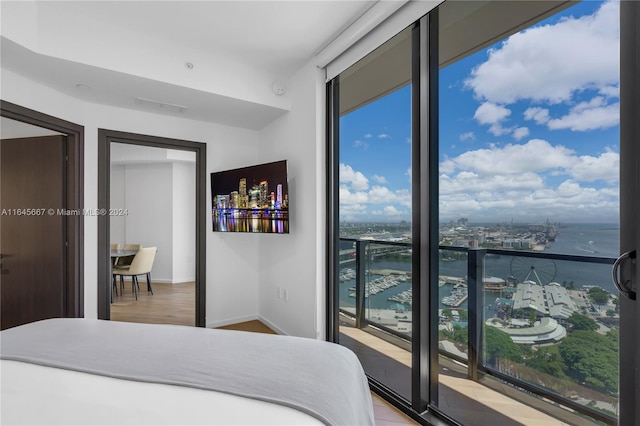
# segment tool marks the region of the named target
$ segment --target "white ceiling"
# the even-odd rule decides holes
[[[243,66],[264,74],[281,76],[285,82],[327,45],[374,5],[377,1],[276,1],[265,0],[261,1],[36,1],[39,24],[51,31],[51,23],[40,23],[49,16],[65,16],[72,22],[101,22],[109,29],[96,48],[108,53],[110,34],[121,33],[136,34],[175,46],[184,46],[190,52],[197,51],[211,60],[218,58],[231,58]],[[2,36],[1,63],[2,67],[74,97],[90,102],[173,115],[185,118],[253,129],[259,129],[286,112],[287,107],[258,102],[180,84],[170,84],[147,75],[134,75],[32,51],[6,37],[0,26]],[[134,98],[146,98],[186,106],[182,111],[134,102]],[[90,25],[74,26],[74,31],[86,31],[86,35],[96,37],[91,32],[99,31]],[[76,89],[79,82],[92,88],[87,91]],[[10,18],[3,7],[3,28]],[[182,64],[185,58],[165,58]],[[70,25],[59,21],[59,26]]]

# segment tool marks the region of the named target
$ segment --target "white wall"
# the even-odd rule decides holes
[[[125,191],[126,191],[125,180],[125,166],[123,165],[111,164],[110,185],[110,208],[117,209],[122,209],[126,208]],[[110,222],[110,243],[118,243],[123,244],[126,240],[126,216],[112,216]]]
[[[259,269],[260,273],[259,299],[259,312],[263,320],[285,334],[324,339],[325,331],[325,260],[325,201],[324,179],[325,173],[323,116],[324,110],[322,93],[324,89],[321,71],[310,62],[291,79],[292,107],[290,112],[265,128],[261,133],[260,157],[262,161],[288,160],[289,175],[290,223],[290,235],[260,235]],[[281,294],[286,290],[288,300]]]
[[[121,243],[135,243],[140,244],[144,247],[157,247],[158,251],[154,260],[152,280],[162,282],[172,282],[173,272],[173,190],[172,163],[153,163],[151,164],[126,165],[125,194],[125,206],[128,212],[125,217],[126,223],[126,239]]]
[[[262,142],[257,131],[242,129],[99,105],[81,101],[34,82],[3,68],[0,75],[0,97],[4,100],[85,126],[84,205],[86,209],[97,209],[97,129],[103,128],[207,143],[207,174],[213,171],[254,163],[258,160],[258,147]],[[251,235],[213,235],[210,221],[206,228],[207,253],[207,324],[230,323],[232,318],[258,318],[258,247]],[[85,318],[97,318],[97,217],[86,216],[85,221],[85,259],[84,278]],[[206,215],[210,215],[210,191],[207,183]]]
[[[146,247],[155,246],[159,248],[154,263],[152,275],[154,281],[170,283],[194,282],[195,276],[195,167],[194,162],[155,162],[141,163],[146,153],[152,161],[155,151],[163,151],[163,157],[166,150],[157,148],[132,146],[135,148],[143,148],[142,157],[130,164],[111,164],[111,209],[126,209],[126,215],[111,217],[110,227],[111,243],[139,243]]]
[[[195,164],[178,162],[173,164],[173,232],[173,272],[172,283],[178,283],[191,281],[195,280],[195,246],[196,242],[195,235],[196,230],[195,211],[194,207],[196,202],[195,187],[196,183],[195,176]],[[185,189],[191,187],[191,191]]]

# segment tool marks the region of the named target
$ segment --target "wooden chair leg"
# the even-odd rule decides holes
[[[146,275],[147,283],[147,287],[148,291],[150,291],[153,296],[153,291],[152,289],[150,277],[150,273],[147,273]]]

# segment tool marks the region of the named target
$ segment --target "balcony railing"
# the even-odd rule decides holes
[[[532,393],[599,422],[617,424],[617,310],[615,305],[604,306],[617,298],[612,297],[600,306],[591,301],[590,289],[602,289],[614,295],[610,271],[615,259],[602,257],[565,255],[528,251],[440,246],[440,271],[439,332],[440,354],[466,366],[468,378],[477,381],[481,375],[490,375],[527,392]],[[340,262],[340,312],[354,319],[356,328],[374,327],[385,332],[402,346],[409,347],[411,343],[412,312],[411,275],[411,243],[341,239]],[[593,357],[600,359],[587,359],[576,349],[576,345],[588,344],[595,335]],[[599,326],[599,335],[586,334]],[[591,365],[606,359],[606,365]],[[563,357],[572,360],[569,366]]]

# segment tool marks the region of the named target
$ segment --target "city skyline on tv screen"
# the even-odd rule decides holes
[[[238,232],[271,233],[281,234],[289,232],[289,219],[288,212],[289,202],[287,176],[287,164],[286,160],[211,173],[212,213],[213,232]]]

